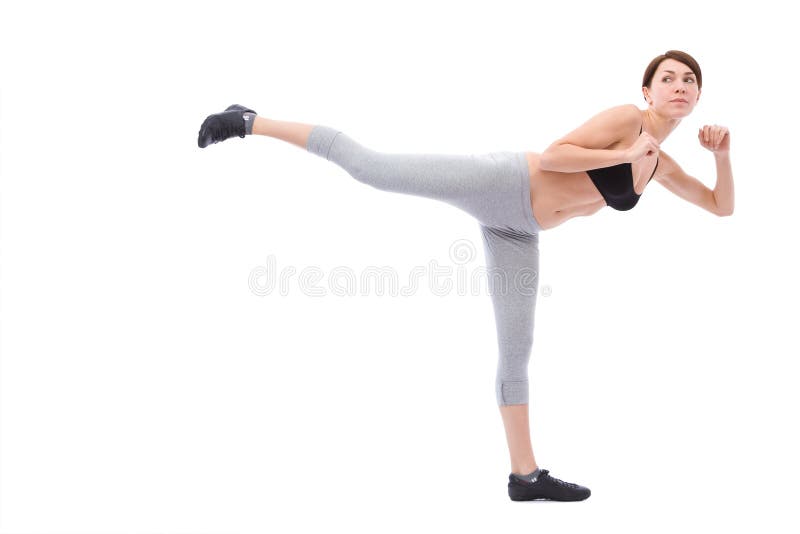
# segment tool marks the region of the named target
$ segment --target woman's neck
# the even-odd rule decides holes
[[[663,142],[669,135],[680,123],[682,119],[675,119],[659,115],[651,106],[643,112],[643,120],[644,130],[657,139],[659,143]]]

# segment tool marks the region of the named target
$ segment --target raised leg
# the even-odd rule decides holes
[[[478,154],[395,153],[377,151],[364,146],[339,130],[322,125],[316,125],[306,138],[308,151],[337,164],[358,181],[380,190],[434,199],[452,205],[469,214],[482,224],[490,226],[525,227],[531,223],[526,217],[526,202],[528,211],[531,205],[524,190],[529,175],[523,153],[501,152]]]
[[[308,137],[314,125],[301,123],[269,119],[256,115],[252,130],[252,134],[273,137],[293,144],[303,149],[306,149]]]

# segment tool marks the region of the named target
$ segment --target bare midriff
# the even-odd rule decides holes
[[[530,190],[530,200],[534,216],[542,230],[553,228],[573,217],[591,215],[608,205],[585,171],[575,172],[559,172],[543,170],[540,167],[541,154],[534,152],[525,152],[529,170]],[[641,194],[655,166],[655,157],[651,162],[645,162],[641,165],[637,162],[632,165],[632,171],[634,178],[634,189],[637,194]]]
[[[530,189],[530,200],[534,216],[543,231],[557,226],[569,219],[574,217],[591,215],[606,206],[606,202],[594,185],[586,172],[567,173],[542,170],[539,165],[541,154],[534,152],[526,152],[529,171]]]

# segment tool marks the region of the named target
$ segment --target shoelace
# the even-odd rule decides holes
[[[573,483],[569,483],[556,478],[549,475],[549,470],[544,470],[544,468],[539,476],[545,476],[556,483],[562,486],[572,489],[577,489],[578,485]]]

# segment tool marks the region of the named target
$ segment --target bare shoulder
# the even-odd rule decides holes
[[[640,125],[642,122],[642,111],[635,104],[623,104],[608,108],[600,112],[590,119],[590,121],[599,118],[609,120],[623,125],[627,128]]]
[[[637,123],[641,123],[643,111],[634,104],[626,104],[617,106],[609,109],[617,109],[619,114],[625,114],[627,119]]]
[[[577,128],[554,142],[551,146],[555,146],[563,144],[569,144],[591,149],[605,149],[619,144],[631,135],[631,131],[640,125],[642,118],[642,113],[636,105],[629,104],[610,107],[596,114]]]

